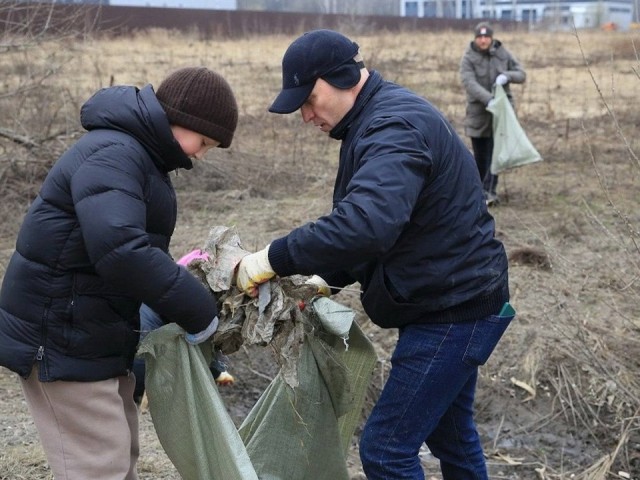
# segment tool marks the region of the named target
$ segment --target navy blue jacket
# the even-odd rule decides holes
[[[404,88],[386,81],[376,71],[371,73],[352,109],[329,134],[342,142],[331,213],[294,230],[286,236],[272,242],[269,251],[269,261],[277,275],[319,274],[332,286],[341,287],[358,280],[363,290],[361,298],[365,311],[374,322],[383,327],[397,327],[411,323],[460,322],[497,313],[508,298],[507,259],[502,243],[496,239],[494,222],[486,207],[477,168],[472,155],[443,115],[427,101]]]
[[[177,207],[175,192],[168,173],[178,168],[192,168],[192,164],[173,136],[166,116],[150,85],[140,90],[134,87],[112,87],[100,90],[81,109],[81,124],[88,132],[57,160],[48,174],[37,197],[29,208],[17,238],[16,247],[7,268],[0,293],[0,364],[25,377],[29,376],[35,361],[40,361],[39,380],[97,381],[125,374],[131,369],[139,334],[139,308],[142,301],[166,318],[176,322],[192,334],[205,329],[217,313],[215,297],[189,272],[175,263],[168,253],[170,239],[176,223]]]

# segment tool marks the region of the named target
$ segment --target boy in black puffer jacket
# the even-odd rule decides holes
[[[153,87],[116,86],[99,90],[81,108],[81,124],[88,132],[55,162],[25,218],[0,290],[0,365],[17,372],[55,479],[137,479],[136,466],[138,455],[138,416],[133,394],[135,383],[132,367],[140,330],[139,310],[142,303],[184,328],[186,340],[194,345],[208,339],[218,327],[216,298],[193,274],[174,262],[168,252],[177,216],[176,194],[168,173],[179,168],[192,169],[192,159],[201,160],[210,148],[230,146],[237,124],[238,111],[234,94],[224,77],[203,67],[189,67],[174,72],[163,81],[155,92]]]

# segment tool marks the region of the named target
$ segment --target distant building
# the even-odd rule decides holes
[[[101,3],[116,6],[154,7],[182,8],[197,9],[234,10],[237,10],[237,0],[106,0]]]
[[[628,30],[633,20],[634,0],[474,0],[400,0],[400,16],[419,17],[513,20],[526,23],[533,27],[544,27],[552,29],[572,29],[574,24],[576,28],[594,28],[611,25],[621,30]]]

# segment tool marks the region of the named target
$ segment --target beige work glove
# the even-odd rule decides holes
[[[331,296],[331,289],[325,280],[321,277],[317,275],[313,275],[313,276],[306,280],[305,283],[311,285],[317,286],[317,293],[322,296],[329,297]]]
[[[236,279],[237,287],[253,298],[258,295],[258,286],[276,275],[272,268],[268,258],[269,244],[263,250],[244,256],[239,264]]]

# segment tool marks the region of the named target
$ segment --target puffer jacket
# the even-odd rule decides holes
[[[464,123],[466,135],[470,137],[492,137],[492,114],[486,110],[487,103],[493,98],[493,86],[498,75],[502,73],[508,77],[509,81],[504,87],[506,94],[513,105],[513,98],[509,87],[509,83],[524,83],[526,79],[526,74],[520,63],[502,44],[499,40],[493,40],[492,44],[487,51],[479,51],[472,40],[467,47],[460,64],[460,77],[466,93],[467,102]]]
[[[168,253],[170,239],[176,223],[177,207],[175,192],[168,173],[178,168],[192,168],[192,164],[173,136],[166,116],[152,89],[150,85],[140,89],[133,87],[111,87],[100,90],[81,108],[81,124],[88,132],[58,159],[48,174],[21,227],[0,291],[0,364],[25,377],[29,376],[35,362],[39,362],[39,380],[98,381],[126,374],[131,368],[139,336],[139,307],[143,301],[166,318],[176,322],[192,333],[203,331],[217,314],[216,299],[191,273],[176,264]]]
[[[342,141],[339,167],[335,183],[332,213],[295,229],[286,236],[272,241],[269,250],[269,260],[275,272],[282,276],[294,274],[319,274],[334,288],[358,281],[362,288],[362,305],[372,321],[382,327],[397,327],[412,323],[460,322],[496,313],[508,298],[507,261],[502,243],[494,237],[494,222],[486,207],[474,159],[453,128],[436,108],[422,98],[403,88],[384,80],[379,73],[372,71],[352,109],[329,134]]]

